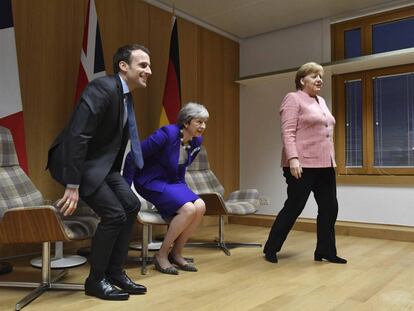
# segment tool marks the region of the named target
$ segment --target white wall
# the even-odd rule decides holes
[[[285,69],[293,68],[309,61],[314,61],[322,63],[330,61],[330,24],[328,19],[317,21],[258,36],[245,40],[240,43],[240,76],[246,76],[261,73],[270,72]]]
[[[241,150],[240,169],[240,178],[241,188],[257,188],[263,197],[269,199],[270,204],[261,206],[259,214],[275,215],[283,207],[283,203],[286,198],[286,187],[280,166],[281,143],[279,119],[279,106],[286,93],[294,90],[294,73],[287,73],[277,77],[261,78],[240,86],[240,146]],[[303,63],[311,60],[322,63],[330,61],[330,27],[328,19],[310,23],[248,39],[240,43],[240,74],[244,76],[298,67]],[[339,211],[338,220],[372,223],[391,224],[414,226],[414,187],[378,186],[348,186],[338,185],[338,191]],[[322,95],[331,107],[331,78],[329,72],[324,76],[324,91]],[[316,218],[316,204],[312,195],[301,217]]]

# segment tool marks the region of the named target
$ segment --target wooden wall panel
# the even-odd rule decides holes
[[[180,52],[181,88],[181,97],[183,104],[190,102],[197,102],[199,97],[198,94],[198,70],[197,66],[198,62],[198,46],[199,26],[178,17],[179,47]]]
[[[153,76],[150,78],[149,85],[149,102],[146,108],[149,112],[150,123],[149,134],[158,128],[160,116],[167,70],[169,55],[169,46],[172,22],[172,14],[154,7],[150,6],[149,15],[149,24],[148,28],[149,36],[149,47],[151,51],[151,60]]]
[[[197,75],[198,79],[198,93],[200,100],[208,109],[210,113],[210,118],[205,136],[205,142],[209,155],[210,162],[214,171],[223,184],[227,193],[239,188],[239,87],[234,81],[238,78],[239,59],[238,61],[239,48],[237,43],[225,38],[205,29],[200,28],[199,33],[198,71]]]
[[[96,0],[97,13],[100,25],[102,41],[104,52],[105,65],[108,73],[113,73],[112,58],[117,49],[121,46],[133,43],[141,44],[149,48],[149,35],[148,31],[149,15],[149,11],[150,7],[145,3],[141,1],[129,0]],[[136,114],[139,131],[141,136],[146,136],[150,125],[150,111],[146,108],[149,101],[149,88],[146,89],[140,89],[133,92]],[[151,77],[148,83],[151,84]]]
[[[63,127],[72,111],[81,44],[81,36],[85,14],[85,1],[57,1],[51,2],[47,0],[31,1],[13,0],[13,10],[22,100],[25,122],[25,128],[30,176],[35,184],[39,187],[46,198],[52,199],[63,189],[49,177],[49,173],[45,171],[48,148],[59,130]]]
[[[226,185],[226,191],[229,192],[239,189],[239,183],[240,171],[239,167],[240,163],[240,137],[239,132],[240,126],[239,121],[240,117],[239,104],[239,85],[234,82],[239,76],[239,52],[238,43],[223,38],[223,69],[224,79],[223,102],[223,114],[224,118],[223,123],[223,143],[221,152],[223,163],[223,172],[224,174],[222,182]]]
[[[200,40],[198,56],[198,89],[200,102],[206,106],[209,111],[210,115],[205,136],[205,144],[208,151],[210,164],[219,179],[223,181],[224,173],[224,164],[222,160],[223,129],[224,125],[223,106],[223,94],[224,84],[223,67],[222,44],[222,38],[218,35],[210,31],[204,29],[200,29]]]

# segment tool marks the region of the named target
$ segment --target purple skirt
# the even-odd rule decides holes
[[[169,219],[175,215],[178,209],[188,202],[194,202],[200,198],[185,184],[183,183],[178,183],[174,184],[167,184],[163,192],[159,192],[150,190],[135,184],[136,189],[140,195],[155,206],[161,215],[165,219]]]

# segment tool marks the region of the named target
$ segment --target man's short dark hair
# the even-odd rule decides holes
[[[136,50],[141,50],[150,55],[150,53],[149,49],[144,46],[137,44],[132,44],[130,45],[126,45],[119,48],[116,52],[113,57],[113,68],[114,74],[116,74],[120,71],[119,64],[121,61],[125,61],[126,63],[130,64],[131,58],[131,53]]]

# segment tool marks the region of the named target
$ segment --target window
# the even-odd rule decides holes
[[[345,58],[349,58],[361,56],[362,55],[361,38],[361,28],[357,28],[357,29],[346,30],[344,33],[345,49]]]
[[[332,41],[332,60],[339,60],[344,59],[407,48],[414,47],[414,7],[405,7],[405,8],[356,19],[331,25]]]
[[[338,182],[387,184],[392,183],[414,183],[414,64],[384,68],[372,69],[364,71],[348,73],[333,76],[333,110],[337,121],[335,135],[335,145],[338,168]],[[385,12],[331,25],[332,61],[347,59],[379,53],[389,52],[414,47],[414,6],[391,11]]]
[[[344,85],[345,91],[345,108],[346,112],[345,129],[345,135],[346,145],[345,149],[346,155],[346,167],[362,167],[363,163],[362,158],[363,147],[362,146],[362,123],[362,79],[345,81]]]
[[[414,104],[414,75],[412,72],[392,75],[373,77],[373,102],[374,118],[373,122],[374,138],[374,167],[414,167],[414,147],[413,126],[414,116],[413,112]]]
[[[413,17],[409,18],[401,19],[390,22],[383,23],[372,25],[372,53],[379,53],[391,51],[400,49],[409,48],[414,46],[414,18]]]
[[[334,77],[335,101],[335,114],[337,119],[336,134],[336,149],[339,174],[348,175],[414,175],[414,65],[401,66],[340,75]]]

